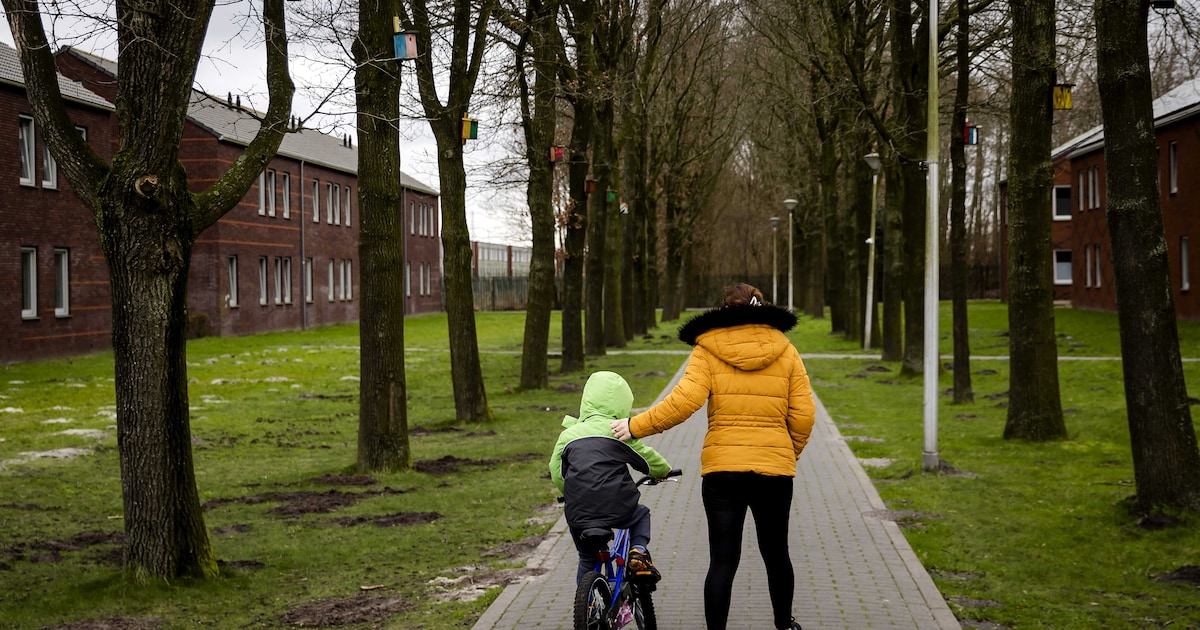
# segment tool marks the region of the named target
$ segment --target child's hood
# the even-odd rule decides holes
[[[633,400],[633,394],[627,382],[619,375],[612,372],[600,371],[591,375],[583,389],[580,411],[578,419],[571,416],[565,416],[561,425],[568,427],[580,421],[601,420],[607,422],[615,419],[629,417]]]

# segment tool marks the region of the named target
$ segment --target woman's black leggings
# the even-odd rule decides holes
[[[775,628],[789,628],[794,586],[794,575],[788,548],[788,524],[793,492],[793,477],[769,476],[746,472],[714,472],[702,477],[702,494],[708,525],[710,552],[710,565],[704,588],[705,616],[708,630],[725,630],[730,607],[733,582],[740,561],[743,526],[747,508],[752,511],[760,550],[766,569]]]

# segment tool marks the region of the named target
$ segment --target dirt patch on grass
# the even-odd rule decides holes
[[[439,512],[398,512],[393,514],[374,516],[342,517],[333,519],[333,522],[341,526],[347,527],[365,524],[370,524],[380,527],[391,527],[426,524],[433,522],[443,517]]]
[[[1200,566],[1192,565],[1184,565],[1175,570],[1170,572],[1152,575],[1153,579],[1160,582],[1185,582],[1197,585],[1200,585]]]
[[[330,474],[310,480],[310,483],[317,485],[346,486],[368,486],[378,484],[378,480],[368,475],[360,475]]]
[[[218,535],[222,535],[238,533],[245,533],[251,531],[252,527],[248,524],[236,524],[231,526],[214,528],[211,533]]]
[[[539,534],[520,541],[503,543],[482,552],[483,557],[494,557],[501,558],[507,561],[522,561],[530,555],[547,536],[544,534]]]
[[[910,510],[888,510],[874,510],[862,513],[867,517],[892,521],[901,527],[924,527],[924,523],[919,522],[923,519],[936,519],[941,517],[933,515]]]
[[[277,502],[282,504],[267,510],[272,514],[288,517],[297,517],[307,514],[329,513],[354,504],[364,499],[379,496],[403,494],[403,490],[386,487],[380,490],[372,490],[361,492],[346,492],[338,490],[319,491],[303,491],[269,492],[243,497],[216,499],[206,502],[203,507],[207,510],[233,503],[239,503],[251,505],[267,502]]]
[[[360,594],[352,597],[321,601],[290,611],[279,619],[285,624],[298,627],[326,628],[378,622],[404,610],[408,605],[399,595],[387,595],[381,596]]]
[[[991,600],[978,599],[965,597],[947,597],[947,601],[951,602],[959,606],[966,608],[982,608],[1001,607],[1002,603]]]
[[[435,460],[421,460],[414,462],[413,468],[417,471],[437,476],[447,474],[459,472],[463,466],[488,466],[506,462],[521,461],[527,461],[531,459],[540,459],[544,455],[531,453],[524,453],[501,459],[471,459],[461,458],[451,455],[447,455]]]
[[[87,620],[46,627],[42,630],[156,630],[163,627],[162,619],[158,617],[136,618],[114,617],[103,620]]]

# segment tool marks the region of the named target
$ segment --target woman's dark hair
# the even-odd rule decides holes
[[[726,288],[721,306],[752,305],[761,305],[766,302],[761,291],[753,286],[745,283],[739,283]]]

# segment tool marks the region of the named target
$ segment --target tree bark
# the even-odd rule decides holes
[[[425,52],[417,57],[416,68],[421,102],[437,144],[444,261],[443,281],[450,341],[451,371],[457,420],[473,422],[490,420],[492,416],[485,392],[479,357],[472,285],[472,255],[466,213],[466,179],[463,161],[462,119],[467,114],[484,52],[488,22],[495,0],[485,0],[480,4],[456,0],[448,7],[450,14],[446,23],[438,22],[436,27],[444,31],[451,45],[449,66],[438,71],[448,75],[449,89],[444,105],[436,90],[431,46],[432,34],[428,0],[412,0],[411,17],[400,7],[405,28],[416,32],[419,49]]]
[[[1181,362],[1159,191],[1147,39],[1148,4],[1131,0],[1100,0],[1095,7],[1098,78],[1105,130],[1106,216],[1111,237],[1128,422],[1130,431],[1138,507],[1144,511],[1163,506],[1200,510],[1200,459]]]
[[[293,87],[289,77],[282,0],[267,0],[263,3],[270,102],[259,131],[246,150],[213,185],[198,194],[189,193],[187,176],[178,159],[195,72],[213,5],[211,0],[180,4],[116,5],[119,74],[116,101],[120,143],[111,164],[105,163],[79,135],[66,112],[37,4],[32,0],[2,0],[13,36],[35,121],[76,195],[94,214],[110,276],[118,443],[124,511],[124,566],[140,583],[184,577],[215,577],[219,571],[203,520],[192,457],[186,368],[187,280],[195,237],[239,203],[278,148],[286,129]],[[158,18],[169,11],[176,19]]]
[[[401,61],[392,61],[391,3],[366,1],[359,3],[359,32],[352,49],[356,60],[355,87],[359,144],[358,181],[360,283],[361,287],[359,413],[357,468],[360,472],[409,470],[413,464],[408,432],[404,354],[404,213],[400,175],[399,136],[398,132]]]
[[[902,229],[902,218],[900,208],[903,181],[899,176],[899,167],[890,161],[886,161],[882,170],[887,173],[885,195],[878,209],[883,230],[883,251],[877,252],[882,262],[882,330],[881,359],[885,361],[900,361],[903,357],[903,328],[902,324],[904,275],[902,250],[904,237]]]
[[[953,398],[956,403],[973,403],[973,394],[971,381],[967,294],[968,263],[967,259],[966,196],[966,156],[964,135],[969,92],[969,9],[967,0],[957,0],[957,30],[956,53],[957,74],[954,107],[950,136],[950,148],[952,168],[951,179],[950,238],[952,285],[953,341]]]
[[[1065,439],[1067,434],[1060,403],[1052,287],[1051,212],[1053,175],[1051,159],[1051,79],[1055,66],[1055,31],[1053,0],[1016,0],[1011,3],[1013,31],[1013,89],[1010,117],[1022,123],[1014,126],[1009,161],[1008,207],[1009,211],[1009,297],[1010,395],[1004,438],[1037,441]]]

